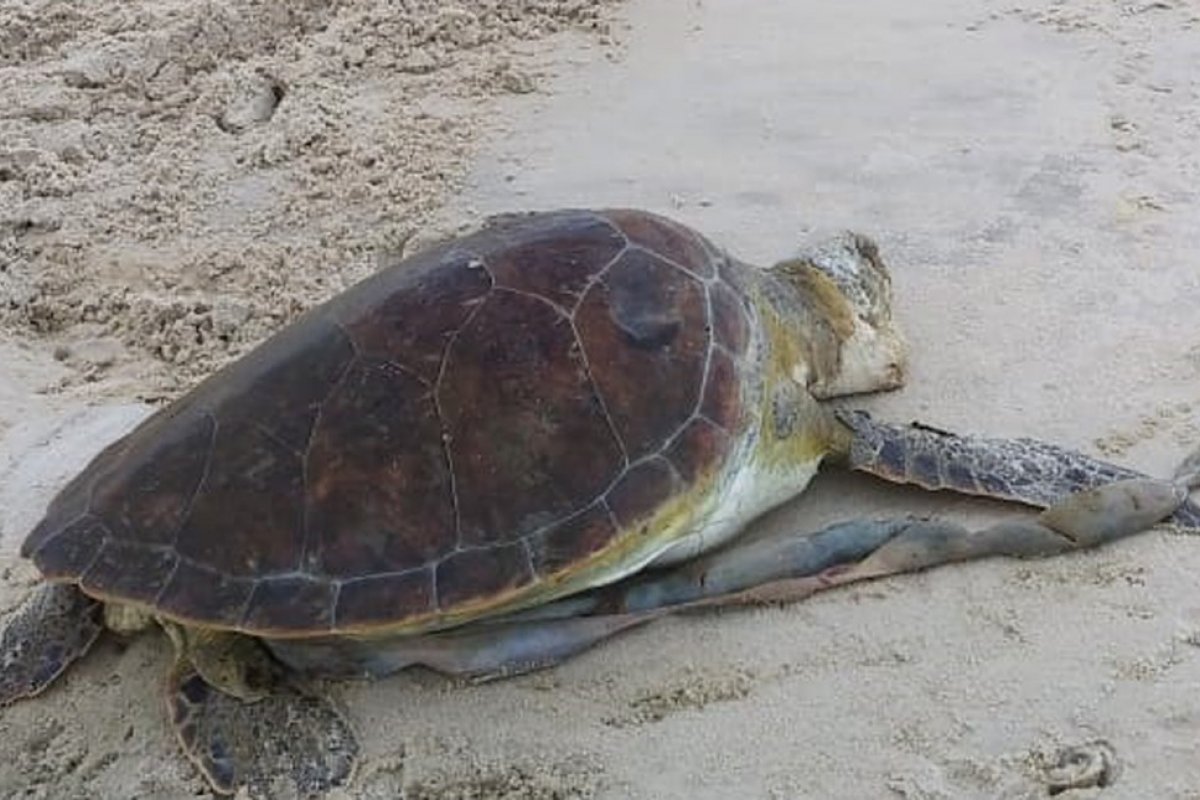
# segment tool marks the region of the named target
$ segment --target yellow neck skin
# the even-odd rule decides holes
[[[836,455],[849,451],[850,433],[808,389],[825,365],[819,363],[819,351],[837,347],[835,330],[816,319],[818,311],[801,302],[784,304],[779,297],[760,293],[756,300],[765,339],[764,344],[761,432],[758,457],[764,466],[782,467],[817,462],[829,455]],[[764,279],[771,280],[772,276],[764,275]],[[826,341],[814,341],[818,336]]]

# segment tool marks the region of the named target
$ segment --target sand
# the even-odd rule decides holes
[[[856,402],[881,416],[994,435],[1036,435],[1161,475],[1200,440],[1200,197],[1199,18],[1187,3],[873,1],[851,5],[774,0],[627,1],[621,4],[527,2],[474,16],[418,2],[402,15],[380,3],[277,5],[89,0],[78,4],[9,3],[0,12],[0,610],[16,605],[35,579],[14,551],[55,487],[109,439],[312,303],[369,272],[381,253],[410,250],[497,211],[579,204],[644,206],[687,221],[748,260],[769,264],[820,231],[851,226],[877,238],[896,278],[897,311],[914,349],[911,384],[900,392]],[[473,688],[420,672],[333,690],[361,736],[366,757],[355,783],[337,797],[486,798],[1037,798],[1069,783],[1054,766],[1070,747],[1107,763],[1098,786],[1061,790],[1057,798],[1200,798],[1200,539],[1163,528],[1097,552],[1042,562],[988,561],[876,582],[791,606],[670,619],[624,636],[549,672]],[[157,691],[170,651],[162,636],[108,640],[41,699],[0,711],[0,796],[177,798],[203,794],[204,786],[175,750]],[[935,513],[977,525],[999,513],[993,504],[903,490],[832,472],[754,532],[805,531],[853,514]]]

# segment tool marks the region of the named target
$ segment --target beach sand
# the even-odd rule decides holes
[[[505,11],[418,1],[404,14],[372,0],[288,5],[94,0],[66,5],[25,0],[0,8],[0,611],[15,607],[37,579],[15,551],[57,487],[122,430],[307,307],[369,273],[378,258],[475,225],[485,213],[572,205],[645,207],[688,222],[747,261],[769,265],[820,232],[849,227],[875,237],[894,276],[897,315],[913,347],[910,385],[890,395],[855,400],[880,417],[996,436],[1033,435],[1161,475],[1200,441],[1200,53],[1200,18],[1187,3],[873,1],[853,4],[723,0],[515,3]],[[681,616],[627,634],[548,672],[472,687],[422,672],[330,688],[361,736],[364,763],[339,798],[1047,798],[1059,758],[1072,747],[1108,761],[1103,786],[1059,791],[1057,798],[1200,798],[1200,538],[1164,527],[1099,551],[1039,562],[987,561],[872,582],[785,607]],[[0,711],[0,798],[178,798],[205,795],[205,786],[175,747],[159,690],[171,653],[164,636],[106,638],[44,696]],[[752,534],[803,532],[849,516],[929,513],[979,525],[1003,511],[997,504],[903,489],[829,471],[806,494],[758,523]]]

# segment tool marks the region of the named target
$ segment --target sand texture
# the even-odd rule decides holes
[[[819,231],[850,227],[875,236],[895,276],[897,314],[913,347],[911,384],[900,392],[855,401],[879,416],[992,435],[1034,435],[1162,475],[1200,438],[1200,16],[1191,2],[870,0],[862,3],[720,0],[267,3],[18,0],[0,5],[0,613],[17,605],[37,578],[14,554],[57,486],[122,430],[313,303],[369,273],[382,254],[411,250],[496,212],[574,205],[633,205],[671,214],[751,261],[770,264]],[[361,737],[365,758],[354,783],[335,798],[1004,798],[1200,799],[1200,538],[1163,528],[1097,552],[1042,562],[989,561],[880,581],[781,608],[696,615],[653,623],[545,673],[468,687],[423,672],[330,688]],[[185,798],[206,788],[176,749],[158,690],[171,650],[159,635],[105,640],[44,697],[0,711],[0,798]],[[846,516],[929,512],[976,524],[996,516],[997,505],[894,488],[830,471],[803,496],[756,525],[754,534],[811,530]]]

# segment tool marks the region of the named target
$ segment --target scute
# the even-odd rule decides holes
[[[254,426],[287,448],[301,454],[308,446],[313,424],[330,389],[349,366],[355,355],[355,347],[345,332],[335,323],[317,314],[311,314],[278,333],[269,346],[257,349],[200,385],[190,406],[211,410],[221,427]]]
[[[183,619],[207,622],[221,621],[236,624],[241,621],[255,584],[254,578],[235,578],[186,560],[181,559],[156,601],[156,607],[166,614]]]
[[[471,316],[491,290],[493,281],[480,256],[467,240],[460,245],[451,243],[414,257],[412,263],[401,262],[367,279],[352,290],[330,302],[330,312],[350,335],[358,352],[363,356],[394,362],[418,375],[432,385],[438,380],[448,344]]]
[[[604,502],[598,501],[576,515],[527,538],[535,571],[541,577],[550,577],[600,552],[618,536],[619,530],[612,515]]]
[[[453,548],[456,539],[452,481],[449,471],[432,386],[412,373],[390,362],[362,359],[352,367],[326,401],[309,449],[306,468],[307,526],[310,532],[308,553],[299,567],[342,579],[396,570],[396,565],[422,564],[440,557]]]
[[[36,528],[33,534],[39,534],[38,546],[30,554],[46,577],[53,579],[71,579],[82,575],[93,562],[109,537],[108,529],[102,521],[88,514],[84,514],[46,535],[40,535],[45,528]]]
[[[683,488],[674,467],[663,458],[657,456],[641,462],[630,468],[614,486],[610,492],[607,501],[618,523],[630,530]]]
[[[36,525],[23,542],[20,553],[23,557],[32,558],[38,553],[38,564],[44,571],[48,568],[55,570],[55,575],[77,575],[86,565],[72,567],[73,559],[65,561],[56,553],[58,546],[48,547],[50,540],[58,537],[70,529],[79,530],[78,522],[90,520],[89,525],[103,525],[95,518],[87,515],[92,493],[92,487],[98,476],[104,474],[119,462],[130,445],[130,437],[126,436],[110,444],[94,457],[88,467],[73,478],[52,500],[43,519]],[[108,535],[106,528],[89,550],[94,554],[101,544],[100,539]],[[70,550],[77,556],[78,547],[72,546]],[[76,543],[81,543],[77,534],[73,539]]]
[[[437,598],[439,609],[450,610],[473,601],[488,600],[504,593],[510,593],[531,583],[534,578],[529,552],[523,542],[458,551],[439,563],[436,572]]]
[[[341,586],[335,610],[335,627],[347,627],[377,625],[411,617],[417,617],[434,611],[433,569],[428,568],[399,573],[372,576],[345,581]]]
[[[729,433],[721,429],[705,418],[700,417],[692,420],[672,443],[666,452],[666,456],[688,483],[693,483],[702,479],[708,471],[726,455],[732,442]]]
[[[619,228],[631,243],[670,261],[694,273],[701,278],[710,278],[716,273],[713,259],[716,249],[697,233],[687,229],[664,217],[640,211],[624,210],[605,211],[603,215]]]
[[[566,309],[574,308],[591,279],[605,268],[628,245],[625,237],[602,219],[589,212],[567,212],[558,214],[539,215],[522,221],[519,217],[508,223],[496,225],[489,231],[500,245],[495,256],[488,259],[487,265],[497,285],[533,294]]]
[[[128,542],[110,539],[104,543],[96,557],[81,577],[80,583],[85,590],[100,596],[113,596],[146,603],[152,602],[166,583],[175,567],[178,558],[172,550],[147,546],[139,542]]]
[[[742,418],[738,359],[749,339],[744,301],[724,277],[725,261],[702,237],[668,220],[639,212],[566,211],[515,217],[391,265],[301,318],[109,447],[60,493],[23,547],[48,577],[76,581],[96,596],[141,603],[182,621],[267,635],[310,636],[410,625],[436,626],[441,616],[480,613],[547,582],[556,585],[640,531],[658,508],[719,466]]]
[[[644,251],[632,250],[623,255],[586,294],[577,313],[576,323],[594,380],[631,461],[656,452],[692,416],[698,407],[710,342],[705,285],[666,262]]]
[[[113,468],[97,477],[91,492],[90,510],[107,521],[111,535],[119,539],[164,545],[172,545],[203,479],[216,426],[215,420],[209,414],[193,411],[179,415],[147,444],[147,459],[139,461],[125,459],[114,463]]]
[[[588,376],[586,364],[569,319],[545,301],[497,289],[452,344],[437,400],[445,419],[459,507],[460,544],[471,547],[513,541],[578,511],[599,496],[623,466],[622,452]]]
[[[712,298],[714,335],[716,342],[733,355],[743,355],[748,345],[750,335],[744,301],[731,286],[722,282],[712,285],[711,294]]]
[[[278,631],[285,633],[299,628],[315,633],[332,629],[335,598],[335,588],[329,581],[298,575],[290,575],[260,579],[255,585],[243,618],[240,623],[243,628],[265,632]]]
[[[175,549],[180,555],[231,576],[257,576],[294,569],[304,544],[304,469],[302,456],[284,445],[258,426],[246,423],[225,424],[218,416],[219,423],[205,479],[175,540]]]
[[[740,371],[734,359],[727,354],[714,348],[708,367],[708,376],[699,413],[725,431],[736,431],[740,426],[743,409],[742,405]]]

